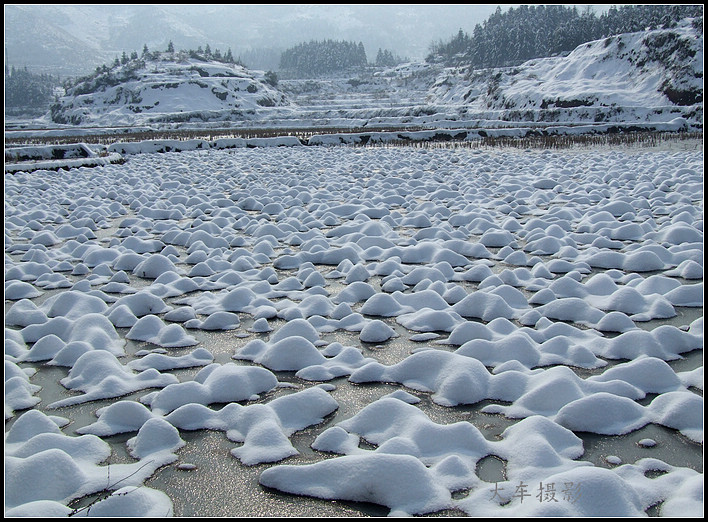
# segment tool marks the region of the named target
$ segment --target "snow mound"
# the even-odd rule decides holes
[[[217,403],[225,403],[249,400],[276,387],[278,382],[274,374],[264,368],[241,366],[231,363],[221,365],[214,363],[200,370],[192,381],[173,383],[165,386],[157,393],[143,399],[149,404],[154,413],[164,415],[186,404],[192,403],[206,405]]]
[[[68,389],[85,392],[83,394],[61,399],[48,405],[51,409],[98,399],[118,397],[140,390],[153,387],[161,388],[177,382],[177,378],[172,375],[162,374],[152,368],[136,374],[121,364],[115,356],[105,350],[94,350],[85,353],[78,358],[66,377],[59,382]]]

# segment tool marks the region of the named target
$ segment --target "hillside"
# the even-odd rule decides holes
[[[101,69],[99,73],[85,78],[70,88],[52,107],[50,116],[53,123],[80,125],[122,125],[176,122],[253,119],[264,108],[290,105],[285,95],[266,82],[265,72],[251,71],[240,65],[189,58],[182,53],[162,53],[153,59],[132,60],[122,65]]]
[[[313,79],[281,80],[275,88],[262,71],[253,71],[234,64],[190,58],[187,53],[157,53],[148,60],[132,60],[109,69],[105,66],[68,90],[44,119],[43,125],[120,126],[188,126],[321,128],[332,129],[383,129],[488,128],[518,126],[541,128],[551,125],[591,125],[596,124],[651,125],[685,120],[688,130],[702,129],[703,107],[703,35],[688,20],[674,28],[628,33],[582,44],[565,56],[535,59],[515,67],[479,70],[417,62],[386,69],[365,67]]]
[[[531,60],[518,67],[472,71],[461,68],[450,68],[440,75],[429,92],[428,103],[457,107],[462,114],[516,121],[655,121],[679,113],[697,123],[701,122],[703,95],[703,36],[687,22],[673,29],[628,33],[580,45],[567,56]]]

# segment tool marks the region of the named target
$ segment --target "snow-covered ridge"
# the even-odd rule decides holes
[[[60,145],[55,145],[51,147],[38,146],[30,147],[18,147],[5,150],[5,160],[16,161],[38,160],[80,158],[87,158],[95,155],[94,151],[85,144],[80,143],[76,144]]]
[[[5,172],[29,171],[43,169],[73,168],[105,165],[122,161],[122,156],[114,152],[97,152],[84,143],[75,143],[62,145],[17,147],[5,149]]]

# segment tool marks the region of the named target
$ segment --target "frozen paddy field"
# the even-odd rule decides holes
[[[701,516],[703,512],[703,153],[697,150],[602,148],[556,151],[506,149],[422,148],[275,147],[126,156],[126,164],[5,175],[5,515],[347,516],[420,514],[490,516]]]

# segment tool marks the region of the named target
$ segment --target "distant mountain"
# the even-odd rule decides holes
[[[109,59],[96,43],[79,38],[59,25],[57,20],[28,8],[33,6],[5,6],[5,53],[6,65],[20,68],[27,67],[33,73],[47,73],[56,76],[76,75],[78,71],[85,73]]]
[[[194,58],[183,52],[169,53],[153,53],[147,58],[133,59],[111,68],[104,66],[67,89],[65,94],[51,107],[50,116],[53,123],[92,126],[103,126],[195,121],[246,120],[253,118],[265,108],[289,106],[290,102],[285,95],[268,82],[267,74],[260,71],[251,71],[240,65]]]
[[[566,56],[531,60],[517,67],[471,71],[467,68],[448,68],[439,76],[429,92],[428,103],[457,107],[467,115],[480,114],[501,119],[520,121],[566,121],[572,112],[574,120],[580,117],[587,121],[638,121],[656,117],[663,112],[684,113],[693,111],[697,124],[702,120],[703,84],[703,33],[687,20],[675,28],[627,33],[582,44]]]
[[[249,68],[269,70],[279,59],[279,53],[290,47],[310,40],[332,39],[362,41],[372,61],[379,48],[388,49],[403,57],[422,59],[432,41],[453,33],[460,27],[472,26],[494,11],[495,6],[444,5],[320,5],[258,4],[202,5],[198,4],[150,5],[19,4],[5,6],[5,46],[9,63],[18,67],[28,66],[31,72],[68,76],[87,74],[97,66],[110,61],[124,52],[141,51],[145,43],[153,51],[164,51],[171,40],[177,49],[194,49],[207,44],[224,52],[231,47],[235,57],[243,55]]]
[[[74,77],[87,74],[97,66],[110,61],[124,52],[139,51],[146,45],[153,51],[164,51],[171,40],[178,49],[188,49],[209,44],[226,52],[228,46],[222,41],[192,25],[188,17],[181,18],[158,5],[28,5],[5,6],[5,43],[8,63],[20,67],[27,66],[32,72],[45,72],[57,75]]]

